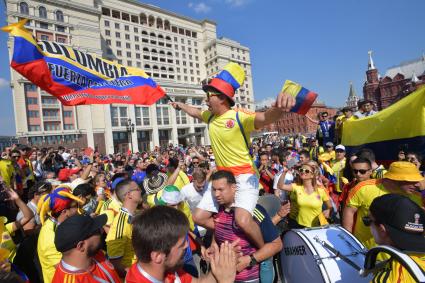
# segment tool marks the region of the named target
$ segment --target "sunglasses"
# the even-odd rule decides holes
[[[326,115],[324,116],[321,117],[323,118],[327,118],[329,116]]]
[[[191,162],[194,164],[199,164],[199,162]]]
[[[356,170],[358,169],[352,169],[352,172],[355,174],[361,173],[359,174],[363,175],[370,170],[368,169],[369,170],[362,169]]]
[[[298,171],[301,173],[303,173],[308,174],[313,172],[309,169],[300,168]]]
[[[20,158],[20,156],[16,155],[12,156],[14,155],[10,156],[13,158]]]
[[[211,97],[216,96],[220,96],[221,94],[221,93],[207,92],[207,98],[209,99]]]

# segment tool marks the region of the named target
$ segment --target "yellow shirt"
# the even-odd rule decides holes
[[[350,192],[348,196],[346,201],[346,205],[357,208],[357,214],[353,232],[353,234],[369,249],[378,245],[375,242],[372,234],[369,227],[368,227],[363,224],[362,217],[369,215],[369,208],[375,198],[390,193],[382,184],[382,179],[372,179],[370,180],[364,181],[357,184]],[[419,195],[410,194],[405,196],[409,197],[413,201],[422,207],[422,201]]]
[[[218,170],[225,169],[231,171],[234,175],[238,175],[247,173],[254,174],[256,171],[252,159],[250,155],[236,119],[236,110],[230,110],[219,116],[214,116],[209,123],[209,134],[217,168]],[[242,125],[247,141],[250,142],[250,135],[254,128],[255,113],[249,113],[239,110],[239,119]],[[209,117],[212,115],[210,111],[202,111],[203,122],[208,123]]]
[[[2,176],[3,180],[7,186],[10,186],[12,182],[12,180],[15,170],[11,161],[9,160],[4,159],[0,160],[0,175]]]
[[[339,161],[335,160],[333,163],[332,168],[333,171],[337,181],[335,185],[337,193],[338,192],[342,192],[342,186],[343,188],[344,184],[343,185],[341,179],[343,176],[343,171],[345,167],[346,163],[346,159],[344,158],[343,160]]]
[[[387,264],[385,268],[379,271],[375,274],[373,280],[370,282],[375,283],[417,283],[414,279],[406,269],[398,262],[394,259],[391,259]],[[425,270],[425,254],[408,254],[419,266],[423,270]]]
[[[186,185],[190,183],[190,181],[188,177],[184,172],[180,170],[178,175],[173,185],[175,186],[180,190]]]
[[[119,201],[113,196],[110,197],[112,198],[110,198],[104,202],[100,210],[100,213],[98,214],[106,214],[107,216],[107,221],[106,225],[109,226],[112,224],[115,217],[119,212],[122,206],[122,203]]]
[[[12,238],[14,235],[13,227],[13,223],[4,224],[0,218],[0,225],[4,225],[1,236],[1,242],[0,247],[9,251],[9,256],[8,258],[10,262],[12,262],[16,255],[16,246]]]
[[[136,261],[134,250],[132,244],[132,225],[131,223],[132,217],[129,213],[125,208],[121,208],[118,214],[114,219],[106,238],[107,254],[110,259],[121,259],[121,264],[125,267],[130,267],[132,263]]]
[[[311,194],[306,193],[303,186],[294,184],[292,186],[292,190],[290,193],[291,207],[290,218],[296,220],[298,224],[303,226],[310,227],[320,226],[319,216],[322,212],[323,203],[329,200],[329,196],[323,188],[319,188]]]
[[[54,221],[50,218],[45,221],[45,222],[40,231],[37,245],[37,249],[39,260],[41,265],[44,282],[52,282],[53,277],[56,269],[56,265],[60,262],[62,255],[56,248],[54,242],[55,236],[55,232],[57,224],[53,222]]]

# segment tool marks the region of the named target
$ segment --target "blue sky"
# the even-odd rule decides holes
[[[365,77],[369,50],[373,50],[374,63],[382,75],[386,69],[401,62],[418,58],[425,52],[425,43],[423,15],[425,8],[425,0],[343,0],[326,0],[322,1],[310,0],[287,1],[253,0],[205,0],[201,1],[185,0],[171,1],[167,0],[143,1],[186,16],[198,19],[211,19],[217,23],[218,36],[224,36],[238,41],[251,49],[251,56],[255,99],[259,100],[276,96],[285,79],[291,79],[318,93],[319,99],[332,106],[343,105],[348,94],[350,81],[352,81],[358,95],[362,95],[362,87]],[[8,82],[10,78],[7,49],[7,34],[0,32],[0,94],[2,98],[0,105],[0,135],[15,135],[12,97]],[[5,25],[4,1],[1,5],[0,25]]]

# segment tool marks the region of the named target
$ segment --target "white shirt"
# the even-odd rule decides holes
[[[201,200],[204,194],[208,189],[211,185],[211,183],[207,182],[206,182],[204,187],[202,191],[198,192],[194,187],[194,183],[190,183],[186,185],[182,188],[180,192],[183,197],[184,200],[188,202],[191,211],[193,212]]]

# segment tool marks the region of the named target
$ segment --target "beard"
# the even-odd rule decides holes
[[[167,262],[165,265],[165,271],[170,273],[175,272],[181,269],[184,265],[184,254],[182,254],[181,258],[174,264],[173,265],[169,265]]]
[[[87,256],[89,257],[93,257],[98,253],[101,248],[102,244],[100,240],[99,243],[95,246],[89,247],[87,250]]]

